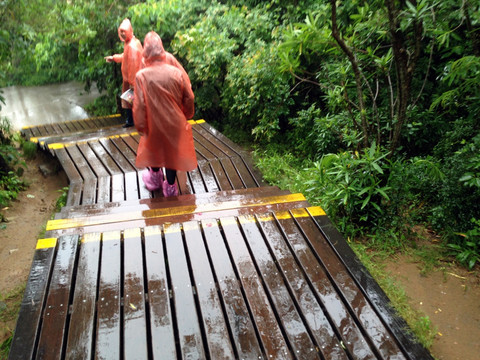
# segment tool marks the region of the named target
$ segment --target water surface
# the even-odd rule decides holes
[[[2,89],[6,105],[2,104],[0,116],[7,117],[11,122],[13,130],[19,130],[25,126],[39,125],[88,118],[89,116],[84,107],[100,95],[95,86],[92,86],[91,91],[87,93],[83,88],[83,84],[78,82],[70,82],[66,83],[32,87],[13,86]]]

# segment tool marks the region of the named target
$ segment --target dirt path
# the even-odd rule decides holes
[[[47,222],[55,211],[56,202],[62,193],[58,191],[69,184],[63,171],[46,176],[39,171],[39,165],[52,165],[52,159],[47,155],[39,152],[35,159],[27,161],[27,169],[23,177],[30,184],[29,189],[18,194],[18,199],[12,202],[8,208],[2,210],[2,214],[7,218],[8,223],[0,223],[0,296],[10,294],[27,281],[37,240],[41,234]],[[15,320],[8,319],[3,322],[3,315],[0,319],[0,344],[9,336],[15,325]],[[0,303],[0,310],[5,307],[5,304]]]
[[[480,279],[479,273],[470,273],[459,267],[450,267],[429,273],[426,277],[422,275],[419,266],[413,262],[411,257],[400,256],[387,263],[386,268],[404,289],[410,300],[410,304],[425,314],[437,329],[437,335],[430,352],[439,360],[475,360],[479,358],[480,348]],[[29,161],[25,177],[31,184],[28,190],[21,193],[8,209],[2,211],[9,221],[4,228],[0,228],[0,294],[7,294],[27,281],[36,243],[45,225],[55,211],[55,204],[63,187],[67,186],[67,180],[63,172],[45,177],[39,170],[39,165],[53,162],[47,155],[40,153],[35,160]],[[10,336],[15,324],[15,319],[4,322],[0,316],[0,344]]]
[[[414,308],[425,314],[436,328],[437,332],[433,345],[430,351],[435,358],[441,360],[476,360],[480,358],[480,277],[478,272],[469,272],[465,269],[452,265],[429,272],[424,276],[418,263],[413,262],[411,257],[403,255],[390,260],[386,267],[390,273],[401,285],[410,299],[409,303]]]

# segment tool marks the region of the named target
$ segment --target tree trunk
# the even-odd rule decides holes
[[[361,119],[361,125],[363,136],[363,143],[364,147],[369,147],[369,129],[367,121],[365,106],[363,97],[363,93],[361,75],[359,65],[354,53],[352,51],[341,37],[339,33],[336,18],[336,0],[331,0],[332,12],[332,35],[342,50],[347,56],[352,66],[354,73],[358,100]]]
[[[395,7],[395,0],[384,0],[387,8],[392,46],[396,71],[398,88],[398,105],[395,111],[393,122],[393,132],[390,147],[391,153],[395,152],[399,145],[402,127],[407,120],[407,111],[411,90],[411,85],[416,64],[421,52],[422,22],[414,22],[414,48],[410,57],[407,51],[405,36],[399,25],[398,20],[400,11]],[[411,3],[416,5],[416,1]]]

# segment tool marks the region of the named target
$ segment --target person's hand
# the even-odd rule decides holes
[[[113,62],[113,56],[106,56],[105,58],[106,62],[111,63],[109,62]]]

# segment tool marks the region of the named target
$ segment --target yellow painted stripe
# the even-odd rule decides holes
[[[305,197],[301,194],[287,194],[289,195],[275,196],[258,199],[254,199],[235,201],[229,201],[218,203],[210,203],[198,205],[181,206],[173,208],[164,208],[122,213],[111,215],[101,215],[94,217],[87,217],[71,219],[59,219],[47,221],[46,231],[81,227],[95,225],[128,221],[158,218],[179,215],[217,211],[239,208],[247,208],[298,201],[306,201]]]
[[[119,240],[120,238],[120,232],[118,231],[107,231],[109,232],[104,232],[102,235],[102,240],[105,241]]]
[[[57,238],[46,238],[42,239],[38,239],[37,242],[36,248],[37,250],[40,249],[53,248],[55,247],[57,242]]]
[[[84,234],[83,238],[81,240],[82,243],[97,242],[101,241],[100,240],[101,234],[99,233],[86,233],[88,234]]]
[[[188,123],[192,125],[199,124],[207,122],[206,121],[202,119],[198,119],[200,120],[188,120]]]
[[[315,207],[311,207],[307,208],[311,215],[312,216],[326,216],[326,214],[324,210],[321,207],[317,206]]]
[[[131,228],[133,229],[128,229],[124,230],[124,239],[138,238],[141,236],[140,229],[138,228]]]
[[[144,233],[145,237],[150,236],[157,236],[162,234],[162,231],[160,227],[158,226],[149,226],[144,229]]]
[[[107,139],[112,139],[122,137],[138,135],[138,132],[131,132],[129,133],[111,135],[107,137],[94,138],[85,140],[75,141],[71,141],[63,143],[56,143],[48,144],[48,148],[51,150],[54,150],[66,147],[80,144],[84,144],[90,141],[97,141]]]
[[[48,145],[48,149],[52,150],[61,149],[59,148],[64,148],[65,146],[64,144],[60,143],[53,143]]]
[[[38,143],[38,138],[37,137],[33,137],[29,139],[29,141],[34,143]]]

